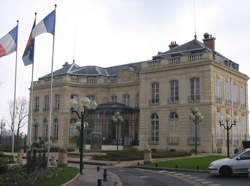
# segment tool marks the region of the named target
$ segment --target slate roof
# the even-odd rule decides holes
[[[233,69],[238,71],[239,69],[239,65],[231,60],[222,55],[218,52],[214,50],[215,51],[213,51],[204,44],[196,39],[195,39],[188,42],[176,47],[165,52],[158,52],[158,55],[154,56],[153,55],[153,59],[159,59],[171,57],[175,56],[182,55],[189,53],[193,53],[205,51],[209,51],[213,52],[214,57],[216,60],[218,56],[226,67],[233,68]]]
[[[159,52],[158,55],[154,56],[153,59],[168,57],[168,56],[181,55],[186,53],[199,52],[206,50],[211,51],[211,49],[207,47],[201,42],[196,39],[195,39],[188,42],[178,46],[172,49],[165,52]]]
[[[141,63],[143,62],[139,62],[137,63],[133,63],[122,65],[105,68],[100,67],[96,66],[85,66],[81,67],[79,66],[74,63],[71,64],[65,63],[61,69],[54,71],[53,75],[54,77],[59,76],[69,75],[74,76],[90,76],[94,77],[101,76],[109,77],[113,77],[117,76],[120,70],[126,67],[127,67],[131,68],[137,72],[139,72],[141,69]],[[49,78],[51,75],[51,73],[39,78],[39,80]]]
[[[143,62],[132,63],[123,65],[115,66],[104,68],[96,66],[85,66],[81,67],[77,65],[73,62],[72,64],[65,63],[61,69],[55,71],[53,75],[55,76],[53,77],[66,75],[77,76],[90,76],[95,77],[99,76],[112,77],[116,77],[121,69],[127,67],[131,68],[137,72],[141,72],[141,65]],[[153,56],[153,60],[156,59],[160,59],[165,58],[182,55],[189,53],[193,53],[207,51],[213,52],[214,58],[215,59],[220,59],[221,62],[226,66],[230,68],[232,68],[236,70],[239,70],[239,65],[236,63],[225,57],[216,51],[213,51],[204,44],[196,39],[193,39],[193,40],[178,46],[165,52],[160,52],[155,56]],[[52,74],[48,74],[38,79],[38,80],[49,78]]]

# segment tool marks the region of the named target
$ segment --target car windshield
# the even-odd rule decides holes
[[[246,151],[247,150],[244,150],[236,154],[229,158],[231,159],[235,158],[237,156],[242,153]]]

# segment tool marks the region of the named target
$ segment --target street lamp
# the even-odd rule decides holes
[[[191,119],[194,123],[195,127],[195,154],[197,154],[197,127],[201,121],[202,121],[204,117],[202,115],[199,111],[199,109],[200,108],[196,107],[192,109],[190,114],[189,115],[190,121]]]
[[[229,157],[229,130],[233,127],[231,126],[236,125],[238,119],[236,115],[235,118],[234,116],[233,123],[231,123],[231,117],[228,113],[226,116],[226,119],[225,122],[226,120],[226,124],[227,125],[223,124],[223,117],[222,115],[219,119],[220,128],[221,126],[225,127],[223,128],[226,129],[227,133],[227,157]]]
[[[118,130],[119,124],[123,122],[124,120],[122,116],[122,114],[121,116],[119,112],[117,112],[112,116],[112,120],[116,125],[116,136],[117,150],[118,152]]]
[[[88,112],[88,110],[92,110],[96,109],[97,105],[98,104],[94,101],[90,101],[90,99],[86,97],[84,97],[80,99],[80,103],[79,104],[77,99],[71,99],[70,103],[71,109],[71,114],[76,113],[77,116],[81,121],[82,122],[77,124],[80,125],[80,144],[79,148],[80,154],[80,174],[82,174],[83,164],[83,136],[84,124],[86,123]]]

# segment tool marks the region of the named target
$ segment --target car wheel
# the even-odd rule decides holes
[[[228,177],[232,175],[232,171],[230,167],[229,167],[223,166],[225,167],[221,167],[220,170],[220,175],[224,177]]]

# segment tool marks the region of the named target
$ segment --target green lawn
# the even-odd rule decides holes
[[[157,162],[158,166],[158,167],[163,168],[176,168],[176,166],[181,169],[197,169],[197,166],[199,166],[199,169],[202,170],[208,170],[208,167],[211,162],[218,159],[224,158],[224,156],[209,156],[205,157],[193,158],[188,158],[176,160],[171,160],[159,162]],[[152,167],[156,167],[156,163],[152,163],[152,164],[143,165],[145,166],[148,167],[146,166]]]
[[[79,171],[79,169],[71,167],[67,167],[63,168],[63,171],[58,172],[58,175],[57,176],[53,178],[48,178],[44,183],[37,185],[40,186],[59,186],[67,182],[76,176]]]

